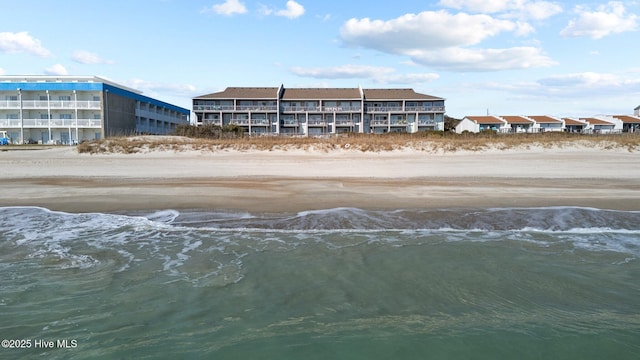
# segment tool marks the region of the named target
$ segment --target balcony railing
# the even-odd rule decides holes
[[[283,120],[282,123],[283,126],[298,126],[299,124],[300,123],[296,120]]]
[[[101,101],[71,101],[53,100],[49,101],[43,100],[22,100],[22,109],[95,109],[101,109]],[[3,101],[0,101],[0,108],[7,109],[19,109],[21,106],[21,102],[13,100],[7,100]]]
[[[335,123],[336,126],[354,126],[354,121],[350,120],[336,120]]]
[[[22,128],[20,127],[29,128],[73,128],[77,127],[82,128],[101,128],[102,124],[102,119],[50,119],[52,120],[44,119],[25,119],[22,121],[19,119],[0,119],[0,127],[15,128]]]
[[[370,124],[372,126],[388,126],[389,124],[388,120],[372,120]]]
[[[276,111],[278,106],[274,105],[238,105],[240,106],[236,106],[236,110],[241,111]]]
[[[382,106],[380,107],[366,106],[366,111],[371,112],[394,112],[403,111],[403,110],[402,106]]]
[[[446,108],[443,106],[413,106],[404,108],[400,106],[394,107],[390,107],[386,106],[378,107],[367,106],[366,111],[371,113],[380,112],[443,112]]]
[[[281,111],[286,112],[300,112],[315,111],[319,111],[322,109],[318,106],[281,106]]]
[[[234,110],[234,107],[231,105],[223,105],[225,106],[219,105],[194,105],[194,111],[217,111],[230,110]]]
[[[324,106],[322,111],[329,112],[346,112],[361,111],[361,107],[359,106]]]
[[[309,120],[308,123],[309,126],[326,126],[327,124],[327,122],[323,120]]]
[[[269,124],[269,120],[265,119],[231,119],[229,124],[233,124],[243,126],[253,125],[268,126]]]
[[[446,107],[442,106],[418,106],[416,107],[406,107],[405,111],[410,112],[444,112]]]

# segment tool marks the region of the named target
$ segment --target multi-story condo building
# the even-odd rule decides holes
[[[414,132],[425,130],[444,130],[445,99],[418,93],[411,89],[317,88],[286,88],[282,85],[278,87],[229,87],[222,91],[193,98],[193,110],[197,118],[195,125],[213,124],[221,126],[236,124],[250,134],[270,134],[315,135],[350,132],[361,133]]]
[[[178,124],[189,124],[190,110],[166,103],[149,97],[143,96],[141,92],[98,77],[90,76],[0,76],[0,130],[6,131],[12,143],[52,143],[71,144],[86,140],[97,139],[114,136],[144,133],[151,134],[167,134],[173,132]]]

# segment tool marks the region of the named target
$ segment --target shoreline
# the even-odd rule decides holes
[[[262,152],[258,151],[204,153],[195,151],[181,153],[162,151],[130,155],[79,155],[72,149],[50,149],[38,151],[0,152],[0,206],[40,206],[53,210],[71,212],[128,212],[170,209],[180,210],[219,209],[274,213],[349,207],[376,210],[413,209],[577,206],[616,210],[640,210],[640,153],[577,148],[556,150],[496,151],[480,153],[430,154],[417,152],[359,153],[341,151],[332,153],[305,151]]]

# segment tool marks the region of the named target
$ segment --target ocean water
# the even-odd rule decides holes
[[[297,213],[266,214],[226,211],[164,211],[130,214],[70,214],[33,207],[0,207],[0,338],[4,340],[0,353],[1,359],[125,359],[188,358],[233,359],[640,359],[640,213],[575,207],[369,211],[350,207]]]

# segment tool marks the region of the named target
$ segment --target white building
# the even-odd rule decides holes
[[[495,116],[465,116],[455,128],[456,133],[470,132],[475,133],[486,130],[492,130],[498,132],[510,132],[511,127],[505,120],[499,117]]]
[[[155,134],[167,134],[173,132],[178,124],[189,124],[190,110],[144,96],[138,91],[95,76],[0,76],[0,131],[6,131],[12,143],[48,143],[71,144],[81,141],[107,137],[142,133]]]

